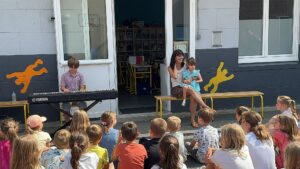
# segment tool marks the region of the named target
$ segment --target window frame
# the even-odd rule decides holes
[[[293,24],[293,35],[292,50],[292,54],[268,55],[269,45],[268,47],[269,39],[269,0],[263,0],[263,27],[262,40],[263,38],[262,47],[262,55],[248,56],[238,56],[238,64],[249,63],[272,62],[284,62],[297,61],[299,60],[298,55],[299,50],[298,52],[299,30],[299,5],[298,0],[294,0]]]
[[[111,64],[114,62],[115,58],[115,51],[114,53],[115,46],[114,31],[115,33],[114,22],[114,17],[112,13],[114,12],[113,7],[113,2],[110,0],[105,0],[106,19],[106,23],[107,49],[107,58],[103,59],[98,59],[90,60],[92,59],[84,60],[80,60],[80,64],[83,65],[105,64]],[[62,27],[61,14],[60,0],[54,0],[53,3],[54,10],[55,24],[56,47],[57,51],[57,58],[58,64],[63,66],[67,65],[67,60],[64,60],[63,39]]]

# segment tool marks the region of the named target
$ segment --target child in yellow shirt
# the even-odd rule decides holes
[[[98,125],[95,124],[91,125],[87,128],[86,132],[89,138],[90,144],[88,151],[96,153],[99,158],[98,166],[97,169],[108,169],[109,167],[109,160],[108,153],[107,149],[103,148],[97,145],[100,143],[100,142],[102,138],[103,132],[102,128]]]

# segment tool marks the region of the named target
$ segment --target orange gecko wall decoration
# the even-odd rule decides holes
[[[9,79],[16,78],[15,83],[16,85],[20,85],[23,84],[23,88],[21,89],[20,93],[25,94],[31,82],[31,79],[35,76],[39,76],[43,74],[48,73],[48,70],[44,67],[43,67],[39,70],[35,70],[38,66],[43,64],[44,63],[43,60],[39,59],[37,59],[34,63],[27,66],[25,70],[26,71],[20,72],[14,72],[6,75],[6,78]]]

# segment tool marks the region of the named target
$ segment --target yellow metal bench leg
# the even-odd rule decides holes
[[[263,95],[260,95],[261,101],[261,114],[263,118],[264,116],[264,102]]]
[[[212,97],[210,98],[211,102],[211,109],[214,109],[214,102]]]
[[[162,108],[162,99],[160,99],[160,117],[161,119],[163,115]]]
[[[252,95],[251,104],[251,109],[253,112],[254,108],[254,97]]]

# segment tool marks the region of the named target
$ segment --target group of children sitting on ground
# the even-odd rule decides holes
[[[157,117],[150,122],[149,138],[141,138],[137,140],[139,134],[138,127],[133,121],[124,122],[120,130],[114,129],[117,120],[115,112],[103,112],[100,124],[90,124],[87,112],[80,110],[75,112],[70,127],[56,132],[53,141],[48,133],[43,131],[43,123],[47,119],[38,115],[31,115],[27,120],[27,134],[18,137],[19,124],[11,118],[1,121],[0,146],[0,169],[103,169],[111,169],[115,168],[122,169],[186,169],[187,154],[203,164],[202,168],[213,169],[274,169],[278,168],[297,169],[300,165],[300,147],[298,121],[294,100],[287,96],[278,96],[276,107],[281,113],[271,118],[267,124],[263,125],[261,115],[243,106],[238,107],[236,113],[237,123],[222,126],[220,135],[216,128],[211,125],[214,118],[215,111],[208,108],[202,109],[198,114],[199,129],[195,132],[191,142],[184,142],[184,135],[180,132],[181,119],[173,115],[166,120]]]

